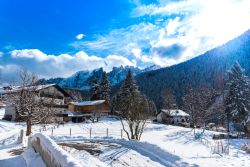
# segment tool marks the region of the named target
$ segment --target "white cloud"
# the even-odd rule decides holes
[[[84,38],[86,36],[83,34],[78,34],[77,36],[76,34],[76,39],[80,40]]]
[[[66,77],[72,74],[77,71],[84,70],[91,70],[102,67],[107,71],[110,71],[115,65],[116,67],[129,65],[130,66],[136,66],[135,63],[122,56],[116,55],[109,55],[106,57],[91,56],[82,51],[78,52],[75,55],[63,54],[57,56],[53,55],[48,55],[36,49],[25,49],[23,50],[15,50],[10,53],[12,55],[5,58],[5,61],[1,61],[0,65],[4,68],[3,72],[6,76],[7,74],[13,76],[20,68],[24,68],[31,71],[36,73],[41,77]]]
[[[96,39],[91,41],[76,41],[70,44],[72,46],[78,49],[88,49],[94,51],[105,52],[109,52],[109,54],[118,54],[127,55],[131,54],[131,49],[135,47],[139,47],[143,45],[149,45],[149,41],[152,39],[157,38],[159,33],[158,30],[159,27],[151,23],[141,22],[141,23],[134,25],[129,26],[125,28],[116,29],[109,32],[108,34],[104,35],[97,35]]]
[[[0,59],[4,54],[4,53],[0,51]]]
[[[49,59],[49,56],[48,56],[39,50],[37,49],[24,49],[22,50],[14,50],[11,52],[11,56],[14,58],[33,58],[39,61],[44,61]]]
[[[151,63],[163,66],[169,66],[189,59],[199,55],[236,37],[250,28],[250,0],[244,0],[191,0],[171,1],[159,0],[157,5],[154,4],[144,5],[139,1],[130,1],[137,6],[131,14],[132,17],[138,17],[142,22],[122,28],[113,30],[105,35],[97,35],[96,39],[89,41],[77,41],[71,44],[73,46],[78,49],[82,49],[92,51],[96,53],[102,53],[122,55],[130,59],[135,58],[139,66],[145,66]],[[152,19],[148,19],[147,15]]]
[[[132,13],[132,17],[139,17],[150,16],[157,17],[158,20],[162,18],[166,20],[164,25],[158,27],[159,34],[158,39],[151,38],[151,58],[156,65],[166,66],[178,63],[199,55],[236,37],[250,28],[250,0],[195,0],[171,1],[164,1],[160,0],[158,5],[151,4],[149,5],[139,5]],[[166,53],[163,51],[172,46],[177,46],[175,45],[183,46],[182,52],[175,57],[165,54],[159,55],[159,53]],[[156,49],[159,52],[155,52]]]
[[[136,58],[138,59],[141,58],[142,54],[142,52],[140,48],[133,48],[131,51],[132,53],[135,57]]]
[[[131,61],[124,57],[116,55],[110,55],[106,57],[104,61],[106,62],[104,63],[108,66],[105,67],[107,71],[113,70],[112,69],[112,67],[125,66],[136,66],[136,61],[133,60]]]

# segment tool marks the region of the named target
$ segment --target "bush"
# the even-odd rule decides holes
[[[245,151],[245,152],[250,154],[250,142],[246,142],[248,143],[244,143],[242,147],[242,150]]]

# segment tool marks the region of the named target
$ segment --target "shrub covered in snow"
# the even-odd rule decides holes
[[[243,152],[244,150],[245,152],[250,154],[250,142],[247,142],[243,144],[242,148]]]

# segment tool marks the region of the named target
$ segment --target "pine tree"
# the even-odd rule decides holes
[[[100,100],[100,86],[97,81],[98,80],[94,79],[91,85],[92,86],[91,89],[91,99],[89,100]]]
[[[172,92],[166,89],[162,90],[164,91],[161,91],[161,96],[163,101],[162,104],[162,108],[169,109],[174,109],[178,108],[176,104],[176,102],[175,98],[172,93]]]
[[[102,75],[102,80],[100,86],[100,99],[105,100],[106,100],[107,103],[110,103],[110,95],[111,91],[110,87],[110,83],[107,76],[106,72],[104,71]]]
[[[238,126],[242,127],[243,126],[245,131],[246,131],[246,127],[245,126],[248,121],[250,121],[249,104],[250,104],[249,95],[249,85],[247,79],[248,78],[244,75],[244,71],[238,62],[236,62],[232,68],[228,73],[227,87],[226,94],[227,94],[225,102],[226,107],[225,110],[227,116],[228,126],[230,121],[231,122]]]
[[[155,104],[153,101],[149,101],[149,108],[152,114],[153,115],[157,115],[158,112]]]
[[[129,70],[125,80],[120,90],[114,99],[114,109],[119,112],[120,118],[121,116],[121,121],[123,128],[127,135],[129,140],[131,139],[135,139],[140,140],[142,134],[145,126],[146,124],[146,120],[148,119],[152,112],[150,109],[149,103],[146,97],[140,93],[130,70]],[[127,126],[126,127],[123,121],[127,122]]]

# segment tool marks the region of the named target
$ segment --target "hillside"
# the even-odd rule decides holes
[[[181,105],[183,96],[185,92],[189,86],[194,87],[198,87],[204,85],[217,89],[219,89],[219,85],[225,80],[227,70],[230,69],[234,62],[238,61],[245,70],[245,72],[249,77],[250,73],[250,31],[248,31],[243,34],[237,38],[232,40],[225,44],[207,52],[202,55],[190,60],[177,65],[152,71],[146,72],[136,76],[136,79],[140,89],[144,93],[151,99],[155,102],[158,108],[162,107],[161,106],[162,100],[160,95],[162,90],[167,89],[171,91],[176,98],[179,105]]]

